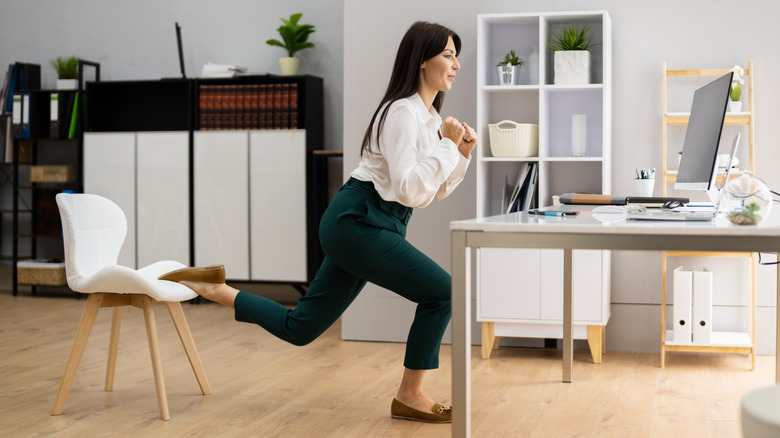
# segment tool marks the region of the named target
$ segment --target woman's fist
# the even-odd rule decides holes
[[[454,117],[445,118],[441,127],[441,135],[452,140],[455,145],[459,145],[462,140],[464,135],[466,131],[462,124]]]
[[[471,154],[477,143],[478,139],[476,131],[469,126],[464,122],[462,125],[464,129],[464,134],[461,141],[458,145],[458,149],[465,158],[469,158]]]

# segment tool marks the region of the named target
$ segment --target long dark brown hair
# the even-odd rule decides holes
[[[361,156],[370,151],[370,142],[374,125],[379,117],[376,137],[377,143],[390,105],[397,100],[409,97],[416,93],[420,85],[420,68],[424,62],[440,54],[446,47],[449,36],[453,39],[456,49],[456,57],[461,51],[461,41],[458,35],[450,29],[439,24],[419,21],[411,26],[401,40],[395,60],[389,84],[385,94],[373,115],[370,123],[364,135],[361,150]],[[437,112],[440,111],[444,98],[444,92],[438,92],[433,102],[433,106]],[[380,111],[385,104],[387,104],[380,116]]]

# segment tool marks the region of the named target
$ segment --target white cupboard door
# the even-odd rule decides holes
[[[577,322],[597,322],[602,321],[602,301],[604,297],[603,290],[603,250],[574,250],[572,254],[573,320]],[[543,280],[542,291],[541,320],[562,321],[563,313],[563,250],[551,249],[542,250]]]
[[[161,260],[176,260],[186,265],[190,265],[189,222],[189,132],[138,132],[137,137],[137,248],[138,267],[142,267]]]
[[[244,131],[204,131],[194,133],[194,148],[193,167],[195,264],[199,266],[215,264],[225,264],[228,279],[249,279],[248,174],[248,133]]]
[[[540,319],[540,249],[485,248],[478,251],[478,266],[477,273],[478,277],[477,310],[478,320],[495,321],[514,319]]]
[[[136,256],[136,191],[136,172],[135,168],[136,156],[136,133],[105,133],[89,132],[84,134],[83,154],[83,168],[84,192],[99,195],[111,200],[121,208],[127,219],[127,234],[118,258],[117,264],[135,269],[138,267]]]
[[[250,131],[250,200],[251,280],[306,282],[307,278],[306,151],[306,138],[304,130]]]

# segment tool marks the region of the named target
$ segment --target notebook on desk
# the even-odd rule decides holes
[[[710,212],[685,210],[681,211],[675,209],[671,210],[651,210],[640,212],[628,213],[627,218],[629,220],[673,221],[711,221],[715,219],[718,211],[715,205]]]

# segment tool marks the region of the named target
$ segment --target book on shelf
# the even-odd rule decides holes
[[[278,83],[276,84],[200,84],[198,92],[198,125],[200,130],[219,130],[234,129],[238,130],[267,129],[296,129],[299,125],[298,87],[297,83]]]
[[[503,202],[501,212],[506,214],[519,211],[523,211],[534,207],[538,167],[538,163],[522,163],[516,182],[513,186],[508,183],[508,175],[505,179],[505,184],[502,198]]]
[[[17,62],[9,65],[5,87],[3,91],[4,101],[3,113],[10,114],[13,110],[13,96],[20,91],[35,90],[40,89],[41,80],[40,65],[28,63]]]
[[[27,91],[22,94],[22,109],[21,138],[25,139],[40,138],[45,138],[49,136],[50,108],[49,93],[43,92],[31,92]]]
[[[12,162],[12,154],[13,140],[11,136],[11,118],[7,115],[0,115],[0,156],[6,164]]]
[[[78,124],[79,104],[80,94],[81,93],[77,92],[73,94],[73,100],[71,106],[69,102],[69,107],[71,111],[66,120],[69,124],[68,128],[68,132],[67,139],[74,139],[78,134]]]

